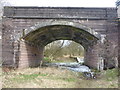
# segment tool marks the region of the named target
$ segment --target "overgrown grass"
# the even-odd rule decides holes
[[[44,57],[44,58],[43,62],[46,63],[46,62],[49,63],[53,63],[66,62],[74,62],[76,61],[72,58],[66,57],[68,58],[62,57],[58,59],[54,59],[52,60],[48,57]]]
[[[25,74],[21,74],[23,75],[18,75],[10,80],[19,81],[28,81],[36,79],[38,76],[47,76],[49,74],[29,74],[31,75],[27,74],[29,75]]]
[[[63,70],[55,68],[47,67],[49,68],[37,68],[29,69],[17,70],[3,75],[4,82],[3,83],[3,88],[117,88],[118,86],[117,78],[118,74],[117,69],[113,69],[100,72],[97,72],[100,74],[101,72],[101,78],[91,79],[86,79],[83,75],[82,73],[76,73],[66,70],[63,69]]]
[[[117,78],[118,78],[118,69],[109,69],[105,71],[105,75],[103,76],[105,76],[104,79],[105,77],[107,81],[111,81]]]
[[[63,78],[64,81],[71,82],[75,82],[76,80],[76,78],[67,78],[65,79]]]
[[[54,76],[49,76],[45,78],[53,80],[59,80],[57,81],[61,80],[67,82],[75,82],[76,80],[76,78],[72,77],[67,77],[61,76],[63,77],[57,76],[52,77]]]

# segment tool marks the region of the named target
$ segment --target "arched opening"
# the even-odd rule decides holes
[[[72,40],[78,43],[79,43],[86,49],[91,45],[92,45],[99,39],[92,34],[82,29],[71,26],[65,25],[50,25],[52,26],[48,26],[39,28],[38,29],[27,34],[24,38],[26,41],[30,43],[39,46],[37,45],[42,46],[43,46],[43,47],[52,42],[58,40]]]
[[[37,66],[39,66],[40,62],[43,60],[44,56],[43,51],[44,53],[44,47],[48,44],[54,41],[59,40],[71,40],[83,46],[85,52],[89,52],[89,53],[86,53],[85,58],[85,62],[89,60],[86,59],[90,58],[93,59],[93,55],[91,55],[89,56],[91,49],[92,51],[92,48],[96,43],[98,39],[95,35],[94,31],[91,31],[91,29],[84,27],[86,26],[81,26],[79,23],[79,28],[77,23],[77,26],[76,24],[72,23],[73,24],[72,26],[70,22],[69,22],[68,26],[65,22],[65,26],[63,22],[62,25],[57,23],[57,24],[55,23],[51,25],[44,26],[44,24],[41,28],[41,26],[37,26],[37,28],[31,28],[34,30],[25,30],[25,31],[24,35],[25,34],[23,38],[24,39],[24,43],[27,49],[26,48],[27,56],[26,54],[27,58],[24,59],[28,59],[28,66],[32,67]],[[19,62],[22,62],[24,57],[24,56],[21,58],[20,58]],[[22,55],[22,50],[21,52],[21,57]],[[30,49],[27,48],[29,47]],[[76,26],[75,28],[75,25],[76,25]],[[36,47],[36,51],[35,49]],[[21,65],[20,67],[22,67]],[[28,58],[29,57],[31,58]]]
[[[48,63],[52,62],[56,63],[54,62],[77,62],[83,64],[84,62],[84,47],[78,43],[75,42],[70,40],[58,40],[56,41],[55,41],[51,43],[49,43],[49,44],[45,46],[44,51],[44,61],[42,62],[48,62]]]

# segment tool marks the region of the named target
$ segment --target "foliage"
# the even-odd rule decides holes
[[[49,58],[48,57],[44,57],[45,62],[46,61],[49,61]]]
[[[51,58],[57,56],[55,57],[60,56],[62,55],[61,52],[62,48],[62,44],[61,41],[55,41],[55,42],[48,44],[45,48],[44,56],[45,55],[47,57]]]
[[[44,53],[45,57],[49,57],[50,60],[57,59],[55,58],[61,57],[65,55],[72,56],[83,56],[84,54],[84,48],[79,44],[73,41],[63,40],[57,40],[59,41],[55,41],[49,44],[45,47],[45,52]]]
[[[68,55],[77,56],[84,56],[84,48],[79,44],[73,41],[69,41],[69,44],[64,47],[64,54]]]

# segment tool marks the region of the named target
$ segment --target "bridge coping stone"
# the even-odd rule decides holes
[[[5,7],[4,10],[4,15],[3,15],[4,17],[13,18],[35,18],[33,19],[38,18],[46,18],[51,19],[51,18],[55,19],[55,18],[59,19],[63,18],[66,19],[64,18],[69,19],[74,19],[72,18],[77,19],[113,19],[117,18],[117,9],[115,8],[91,8],[85,7],[87,8],[79,7],[12,7],[8,6],[10,7]],[[58,12],[56,13],[53,12]],[[74,9],[74,13],[73,11]],[[30,12],[32,13],[29,13]]]

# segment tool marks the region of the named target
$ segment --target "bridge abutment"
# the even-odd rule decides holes
[[[85,58],[84,56],[85,60],[85,65],[90,66],[88,67],[93,68],[100,69],[100,65],[99,54],[99,45],[97,44],[94,45],[89,47],[85,52]]]
[[[118,0],[117,4],[117,8],[118,20],[118,47],[119,45],[118,50],[118,63],[117,61],[119,69],[120,67],[120,0]]]
[[[33,46],[23,41],[20,41],[20,51],[19,55],[18,68],[25,68],[32,67],[36,67],[40,65],[41,61],[43,58],[43,48],[41,47],[38,48],[37,46]]]

